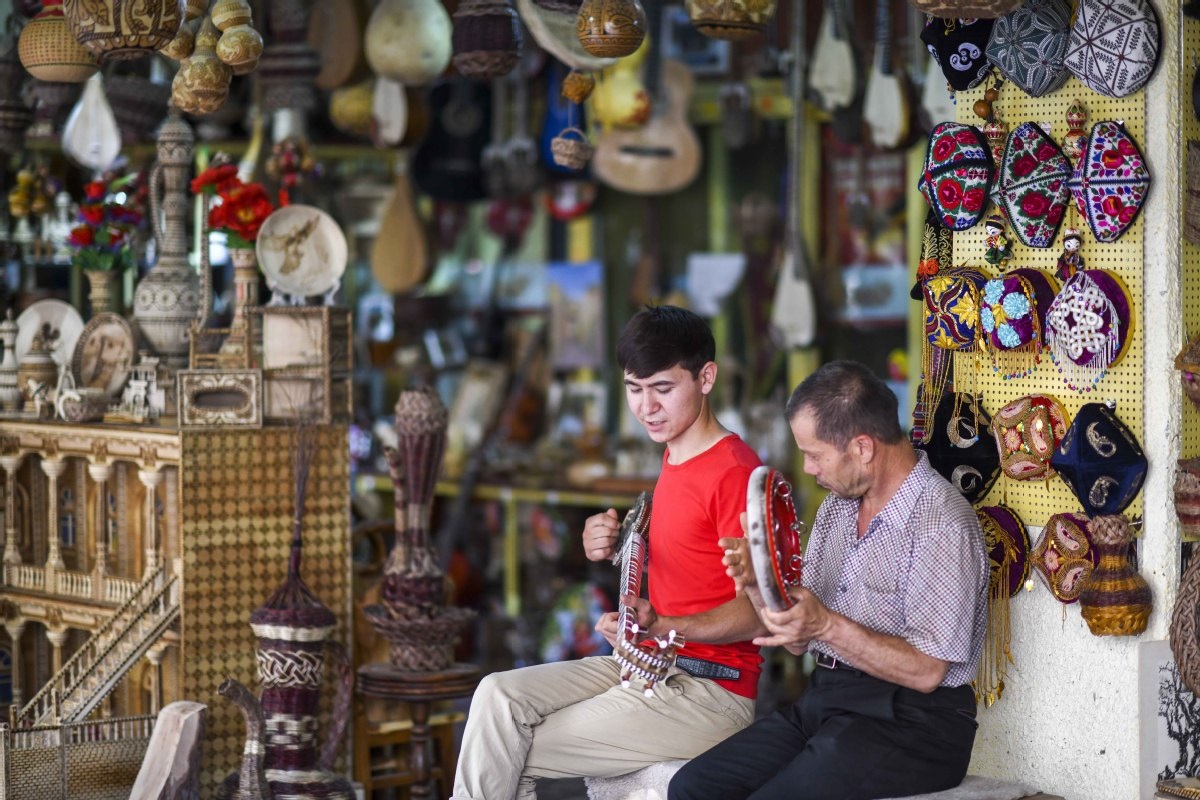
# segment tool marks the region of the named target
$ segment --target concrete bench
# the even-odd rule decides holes
[[[667,787],[672,777],[687,761],[681,760],[656,764],[626,775],[608,778],[584,778],[588,800],[667,800]],[[1060,797],[1042,794],[1025,785],[1005,780],[968,775],[959,787],[937,793],[917,795],[904,798],[892,798],[889,800],[1064,800]]]

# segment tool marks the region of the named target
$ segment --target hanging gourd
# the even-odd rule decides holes
[[[693,26],[701,33],[711,38],[727,40],[740,40],[756,37],[762,34],[774,15],[776,8],[776,0],[769,0],[753,2],[748,0],[686,0],[685,6]]]
[[[185,0],[140,0],[133,9],[126,0],[63,0],[64,16],[76,40],[99,59],[130,59],[148,56],[169,43],[177,34],[186,13]]]
[[[439,0],[383,0],[374,10],[369,20],[365,40],[365,50],[368,63],[376,74],[408,86],[426,85],[436,80],[449,64],[452,53],[451,19]]]
[[[98,70],[99,65],[94,56],[75,39],[63,15],[62,0],[45,0],[42,10],[22,30],[18,44],[18,54],[21,62],[30,75],[42,81],[60,83],[82,83]]]
[[[577,36],[582,47],[592,56],[620,58],[633,54],[642,43],[645,37],[647,21],[645,12],[638,0],[584,0],[577,17]]]

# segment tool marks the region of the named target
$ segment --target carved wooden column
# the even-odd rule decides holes
[[[62,668],[62,648],[65,642],[69,630],[65,627],[54,627],[46,626],[46,635],[52,649],[52,665],[51,674],[56,676]]]
[[[151,647],[146,654],[146,658],[152,666],[152,672],[153,688],[151,696],[152,700],[151,714],[157,715],[162,706],[163,697],[162,686],[162,662],[164,650],[158,647]]]
[[[23,698],[21,668],[22,663],[20,641],[27,620],[20,616],[5,620],[4,624],[11,641],[11,668],[12,690],[12,706],[19,709],[23,704]]]
[[[98,463],[88,462],[88,474],[96,485],[96,492],[94,522],[95,526],[93,538],[96,546],[95,561],[95,572],[97,576],[108,574],[108,558],[109,552],[108,529],[107,483],[112,471],[111,463]],[[98,588],[101,582],[95,580],[94,585]]]
[[[58,507],[58,479],[66,469],[67,463],[63,458],[44,458],[41,462],[41,467],[48,479],[48,518],[47,535],[48,553],[46,563],[47,570],[65,570],[65,565],[61,557]],[[51,576],[47,574],[46,592],[55,593],[55,588],[51,582]]]
[[[4,468],[6,483],[3,564],[21,564],[21,558],[17,541],[16,518],[16,474],[22,460],[22,454],[12,454],[0,455],[0,468]]]
[[[158,568],[159,540],[156,503],[157,495],[156,490],[162,479],[162,474],[156,467],[138,470],[138,477],[146,488],[146,496],[144,510],[144,536],[145,558],[144,575],[148,576]]]

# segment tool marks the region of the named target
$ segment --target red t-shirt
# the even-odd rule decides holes
[[[748,478],[761,459],[737,435],[729,435],[701,454],[674,466],[665,459],[654,491],[650,521],[647,578],[650,601],[659,615],[681,616],[703,612],[735,598],[734,582],[726,574],[718,538],[743,536],[739,516],[745,510]],[[738,681],[718,680],[728,690],[748,698],[756,698],[761,659],[758,647],[749,641],[724,644],[707,644],[689,639],[680,654],[716,662],[741,670]]]

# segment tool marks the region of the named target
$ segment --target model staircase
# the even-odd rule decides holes
[[[179,618],[178,575],[167,576],[161,567],[146,577],[126,603],[82,646],[26,705],[12,715],[12,726],[21,728],[80,721],[84,719],[107,697],[130,670]]]

